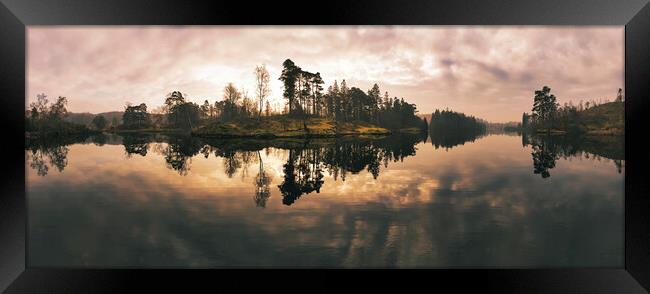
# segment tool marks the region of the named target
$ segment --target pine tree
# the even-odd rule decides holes
[[[370,100],[369,110],[371,119],[375,122],[378,122],[378,116],[379,106],[381,103],[381,93],[378,85],[375,83],[372,88],[373,89],[368,90],[368,96]]]
[[[619,88],[617,93],[616,102],[622,102],[624,98],[623,93],[621,88]]]
[[[345,79],[343,79],[341,83],[339,91],[340,101],[340,107],[342,115],[341,115],[343,119],[347,121],[350,117],[350,108],[349,89],[347,86]]]
[[[296,95],[296,84],[300,70],[290,59],[286,59],[283,63],[283,68],[282,73],[279,80],[283,81],[284,88],[283,97],[288,100],[288,110],[289,114],[293,113],[294,106]]]

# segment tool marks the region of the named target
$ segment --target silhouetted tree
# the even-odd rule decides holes
[[[203,104],[200,107],[201,113],[201,117],[204,118],[212,118],[212,115],[213,107],[209,102],[208,100],[205,100]]]
[[[545,85],[541,90],[536,90],[535,92],[534,101],[532,109],[532,117],[534,122],[536,126],[545,128],[550,131],[553,126],[553,119],[554,119],[559,106],[554,95],[550,93],[551,89]]]
[[[170,93],[165,97],[165,105],[167,110],[170,111],[174,107],[182,104],[186,102],[186,100],[183,94],[179,91],[174,91]]]
[[[67,115],[68,114],[66,106],[67,106],[67,98],[63,96],[59,96],[56,102],[51,105],[49,111],[49,118],[52,120],[56,121],[60,121],[64,119]]]
[[[289,114],[292,114],[294,109],[294,104],[296,96],[296,84],[298,77],[300,73],[300,69],[290,59],[286,59],[283,63],[283,68],[282,73],[279,79],[283,82],[284,90],[283,97],[288,100],[289,110]]]
[[[368,104],[369,118],[372,122],[377,123],[379,123],[379,109],[381,106],[381,92],[378,85],[375,83],[372,88],[368,91]]]
[[[201,108],[195,103],[186,101],[186,96],[179,91],[174,91],[166,95],[165,104],[168,114],[168,121],[170,125],[182,128],[191,128],[197,125],[201,116]]]
[[[147,107],[145,103],[135,106],[127,106],[123,115],[123,127],[129,129],[137,129],[144,128],[150,126],[150,119],[149,115],[147,111]]]
[[[222,118],[226,119],[230,119],[237,116],[239,111],[239,103],[242,97],[242,93],[235,87],[233,83],[229,83],[224,87],[223,101],[223,105],[218,107],[222,108],[221,113]]]
[[[186,102],[175,106],[171,109],[168,119],[171,124],[178,127],[185,128],[191,128],[199,124],[201,113],[200,107],[196,103],[190,102]]]
[[[524,129],[528,127],[529,121],[529,116],[525,111],[522,115],[522,121],[521,125]]]

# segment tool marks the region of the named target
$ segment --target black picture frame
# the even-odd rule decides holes
[[[178,286],[186,292],[193,286],[207,286],[216,291],[235,284],[238,291],[276,286],[286,289],[305,290],[341,289],[339,282],[351,282],[345,287],[379,288],[384,290],[426,286],[433,289],[450,286],[457,290],[476,289],[501,293],[646,293],[650,286],[650,202],[646,169],[648,158],[643,143],[644,121],[648,114],[648,96],[650,85],[650,7],[647,0],[603,0],[447,1],[387,1],[269,2],[147,1],[53,0],[49,1],[25,0],[0,0],[0,87],[3,98],[0,117],[5,139],[1,144],[5,159],[0,211],[0,289],[10,293],[126,293],[133,286],[146,286],[148,292]],[[326,272],[310,270],[164,270],[122,269],[118,270],[34,269],[26,266],[26,212],[24,146],[18,144],[24,140],[26,26],[35,25],[230,25],[253,24],[280,25],[549,25],[625,25],[626,162],[625,187],[625,266],[621,268],[595,269],[465,269],[416,271],[412,270],[339,270]],[[301,281],[310,283],[309,288],[295,287]],[[392,277],[399,277],[407,282],[398,281]],[[233,278],[246,279],[235,283]]]

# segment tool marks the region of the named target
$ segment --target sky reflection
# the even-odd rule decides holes
[[[161,152],[168,143],[152,143],[146,156],[126,155],[124,145],[75,144],[68,147],[67,165],[62,172],[52,170],[45,176],[38,176],[36,170],[27,167],[27,185],[29,212],[29,262],[31,266],[153,267],[276,266],[335,267],[556,267],[621,266],[623,262],[623,175],[618,173],[612,161],[577,158],[559,159],[547,179],[533,173],[530,145],[523,147],[518,136],[491,135],[447,150],[434,148],[430,143],[417,143],[417,154],[381,167],[377,180],[366,170],[335,179],[326,171],[321,192],[304,195],[290,206],[284,205],[278,187],[283,180],[283,166],[289,158],[288,150],[272,148],[260,152],[265,171],[271,176],[270,195],[265,208],[256,207],[254,179],[259,169],[256,157],[230,177],[224,171],[224,158],[199,154],[191,158],[190,168],[184,176],[168,167]]]

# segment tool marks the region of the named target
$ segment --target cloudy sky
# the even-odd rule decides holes
[[[30,26],[28,30],[27,87],[27,104],[35,100],[38,93],[45,93],[49,97],[66,96],[69,100],[68,110],[74,112],[99,112],[123,110],[125,103],[146,103],[151,109],[161,105],[166,94],[179,89],[196,102],[221,100],[224,87],[229,81],[253,94],[254,77],[253,70],[256,65],[265,63],[271,75],[272,100],[279,106],[282,101],[282,89],[279,77],[283,60],[289,58],[305,70],[321,73],[327,87],[335,81],[345,79],[348,85],[367,90],[376,82],[382,90],[416,104],[421,114],[447,108],[480,117],[494,122],[519,121],[522,112],[530,110],[534,90],[549,85],[560,103],[583,100],[613,99],[618,88],[623,88],[624,27],[470,27],[448,26],[382,27],[172,27],[103,26],[63,27]]]

